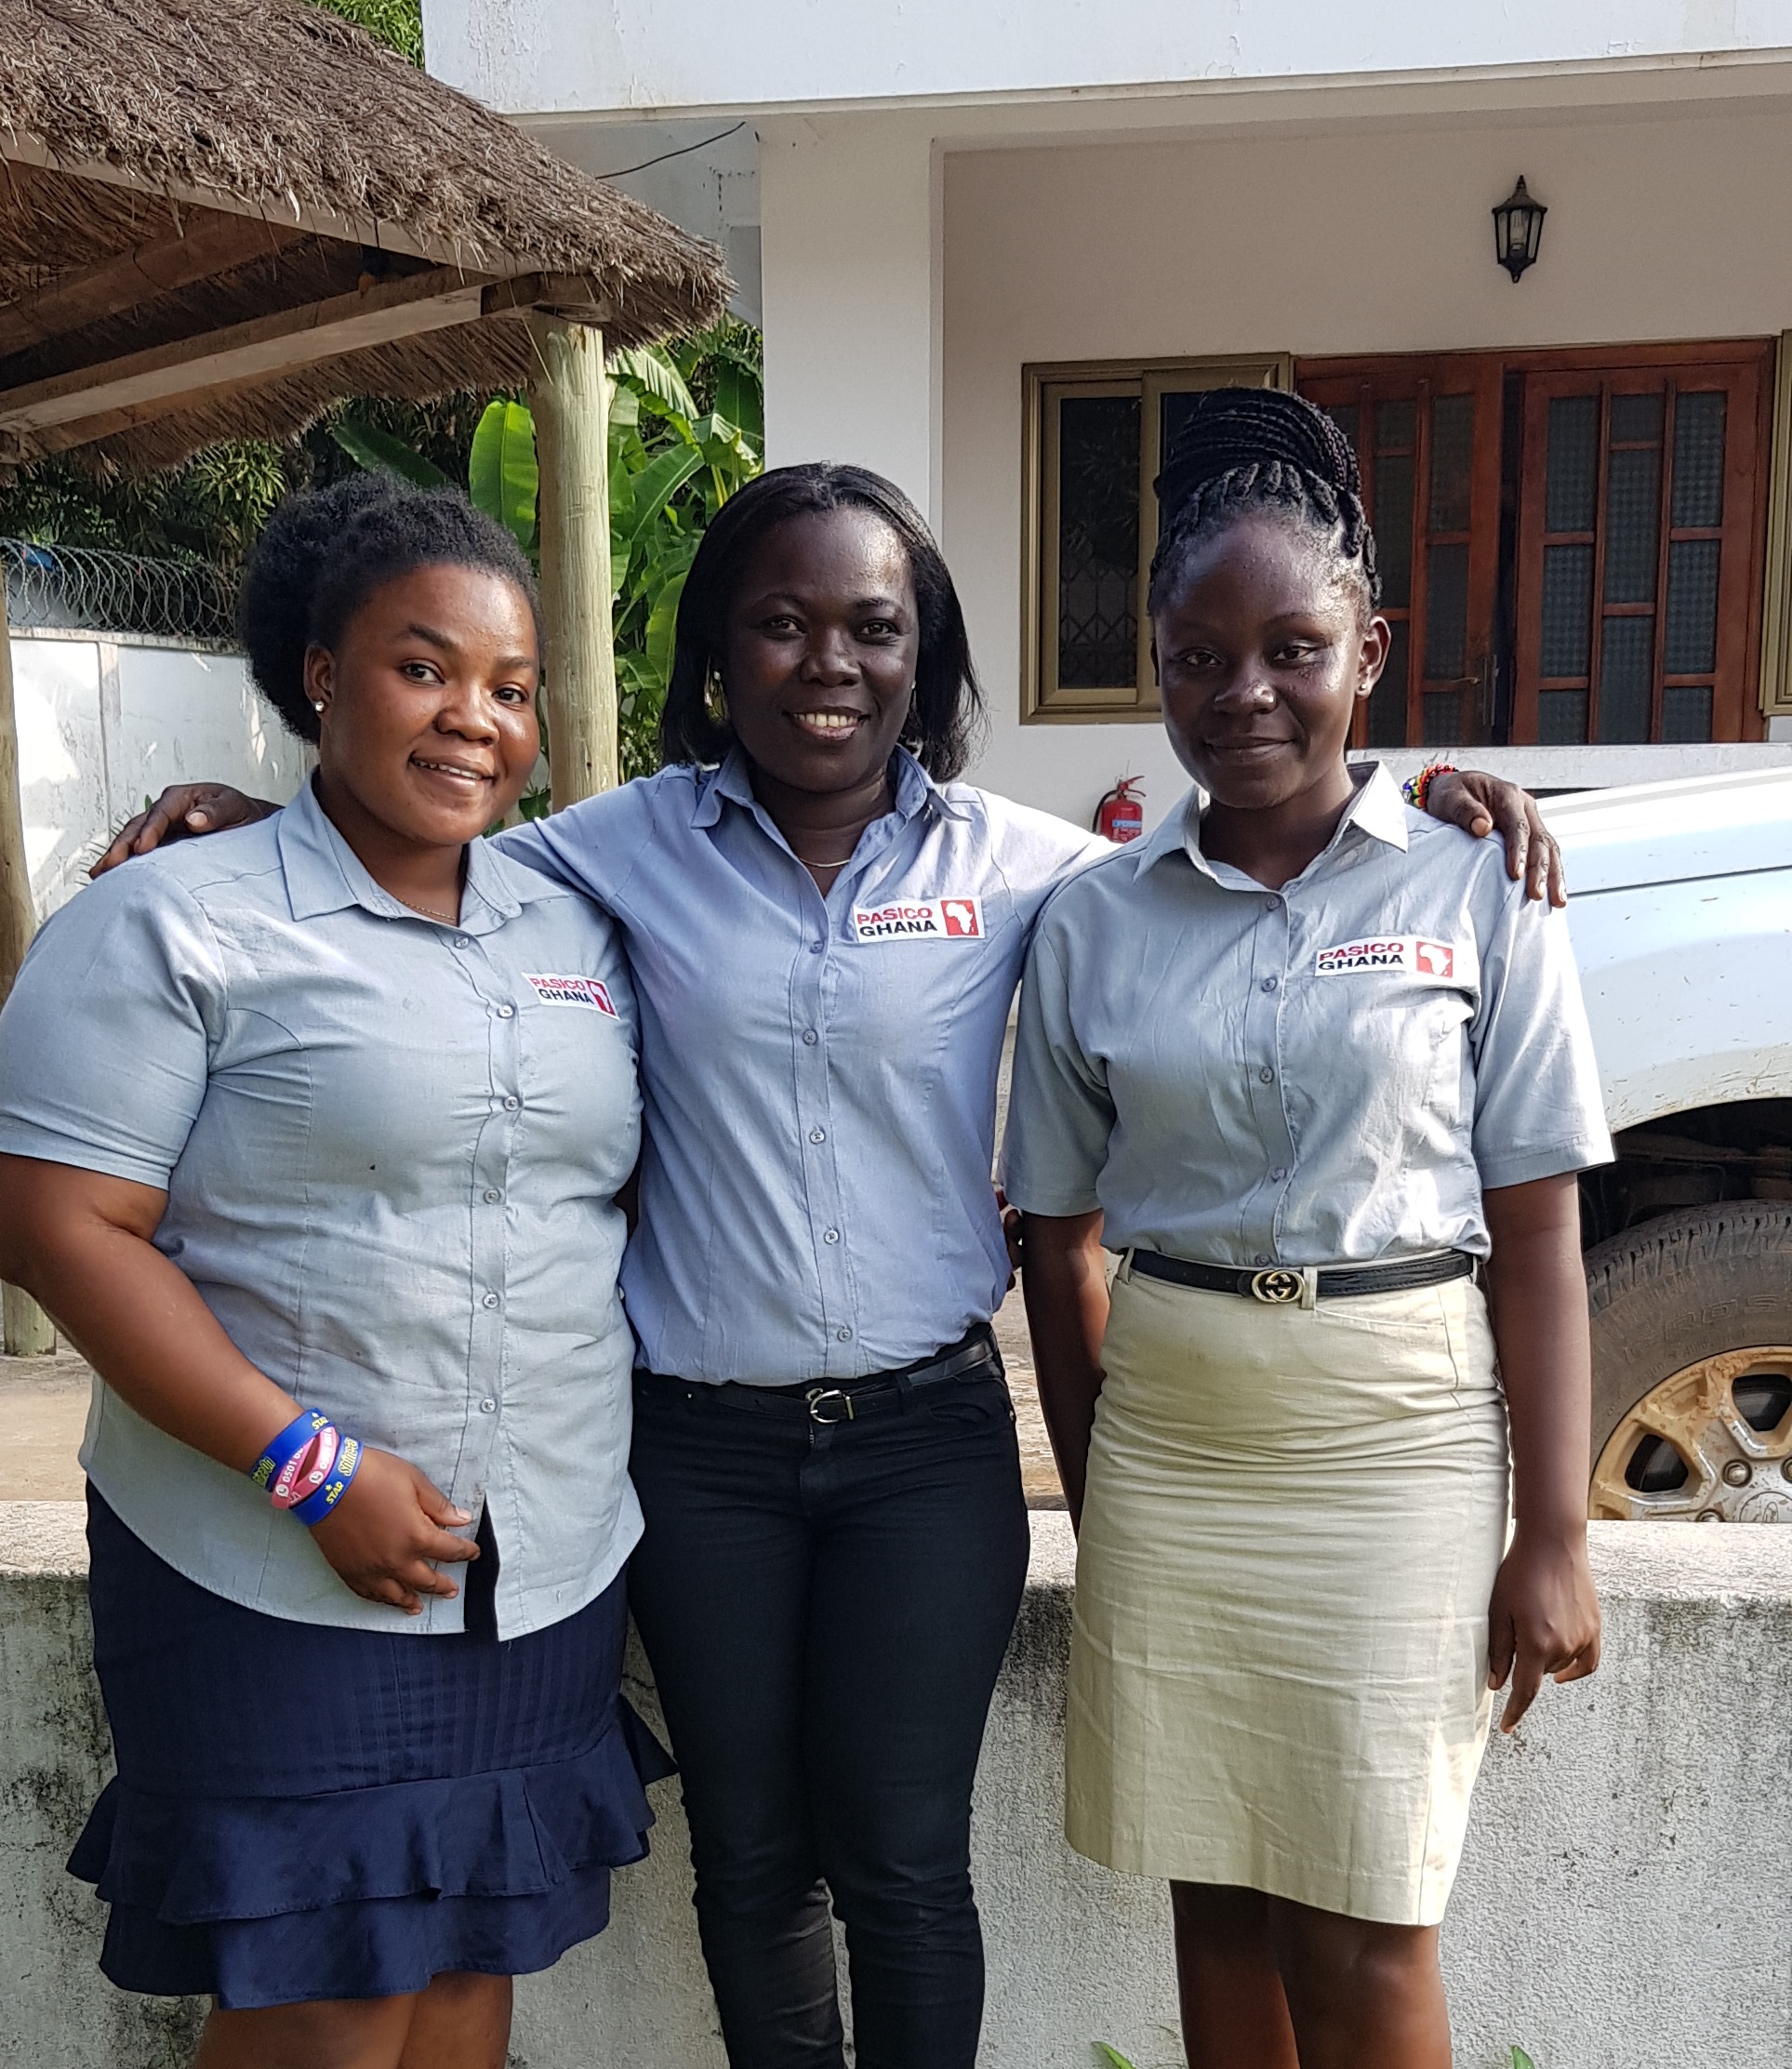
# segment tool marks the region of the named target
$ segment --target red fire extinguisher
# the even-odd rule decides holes
[[[1141,838],[1143,828],[1142,779],[1129,776],[1121,780],[1101,801],[1095,816],[1094,829],[1114,842],[1123,844]]]

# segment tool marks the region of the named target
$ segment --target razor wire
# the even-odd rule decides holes
[[[150,557],[99,549],[46,545],[0,537],[0,568],[4,568],[7,618],[13,630],[62,630],[167,640],[196,646],[228,648],[236,645],[234,623],[236,583],[209,563]]]

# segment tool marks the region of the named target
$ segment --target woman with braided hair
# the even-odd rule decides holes
[[[1095,866],[1057,893],[1036,930],[1025,981],[1008,1147],[1007,1190],[1024,1214],[1025,1284],[1042,1399],[1080,1536],[1067,1758],[1068,1833],[1076,1849],[1117,1869],[1171,1880],[1188,2061],[1206,2069],[1448,2069],[1451,2044],[1436,1948],[1496,1688],[1512,1678],[1501,1728],[1511,1731],[1541,1685],[1595,1670],[1600,1625],[1584,1541],[1590,1377],[1574,1174],[1611,1156],[1564,921],[1512,886],[1491,847],[1406,807],[1385,770],[1346,762],[1351,716],[1384,668],[1389,643],[1352,451],[1330,418],[1294,395],[1233,389],[1201,398],[1157,484],[1164,519],[1148,595],[1166,727],[1197,789],[1153,837]],[[1101,1253],[1122,1253],[1110,1291]]]

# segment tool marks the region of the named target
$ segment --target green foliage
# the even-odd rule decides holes
[[[1537,2069],[1533,2060],[1523,2049],[1515,2045],[1510,2049],[1509,2069]]]
[[[1095,2059],[1100,2069],[1133,2069],[1131,2062],[1114,2048],[1104,2043],[1097,2042],[1092,2044]]]
[[[378,39],[420,68],[424,60],[420,0],[314,0],[316,4],[365,28]]]
[[[284,454],[272,444],[253,440],[202,451],[179,469],[145,478],[95,476],[70,458],[56,458],[23,470],[0,490],[0,534],[45,544],[99,548],[166,559],[208,561],[229,571],[236,567],[288,484]]]
[[[536,547],[538,473],[532,416],[526,405],[514,400],[498,399],[488,405],[474,433],[469,460],[468,487],[473,502],[510,530],[526,552]]]
[[[378,426],[346,416],[327,427],[330,438],[362,469],[371,471],[385,471],[422,487],[442,486],[450,477],[432,461]]]

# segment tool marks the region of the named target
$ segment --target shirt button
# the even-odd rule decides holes
[[[1259,1070],[1260,1080],[1266,1084],[1273,1083],[1275,1079],[1275,1073],[1272,1068],[1266,1066]]]
[[[818,1041],[818,1035],[816,1030],[812,1028],[804,1030],[802,1038],[804,1045],[815,1046]]]
[[[1271,1182],[1279,1184],[1284,1181],[1287,1176],[1286,1168],[1279,1167],[1271,1172],[1270,1176]]]
[[[1279,988],[1279,980],[1273,976],[1269,976],[1263,979],[1261,983],[1261,989],[1266,993],[1273,993]]]
[[[498,1203],[502,1197],[501,1192],[496,1188],[486,1188],[484,1194],[484,1199],[486,1203]]]
[[[826,1139],[825,1131],[817,1127],[810,1131],[809,1139],[812,1144],[821,1145]]]
[[[1268,1265],[1272,1260],[1267,1253],[1256,1253],[1254,1257],[1254,1263],[1260,1267]]]
[[[1281,902],[1278,896],[1270,895],[1265,899],[1265,909],[1270,912],[1276,911]]]
[[[816,940],[809,945],[811,954],[818,955],[824,952],[825,943]]]
[[[837,1330],[837,1339],[843,1343],[848,1342],[852,1339],[853,1333],[852,1329],[843,1327]]]
[[[479,1403],[481,1412],[488,1414],[496,1412],[498,1404],[495,1399],[486,1398]]]
[[[830,1228],[824,1233],[824,1243],[830,1245],[837,1244],[841,1240],[841,1234],[838,1229]]]
[[[515,1008],[508,1002],[498,1006],[496,1010],[498,1018],[506,1019],[513,1016]]]
[[[463,935],[455,938],[453,945],[457,950],[469,950],[472,945],[471,939]]]
[[[488,1292],[482,1297],[482,1306],[487,1309],[494,1309],[499,1306],[499,1296],[494,1293]]]
[[[514,1095],[507,1095],[502,1102],[504,1109],[508,1111],[516,1111],[520,1107],[521,1103],[519,1098]]]

